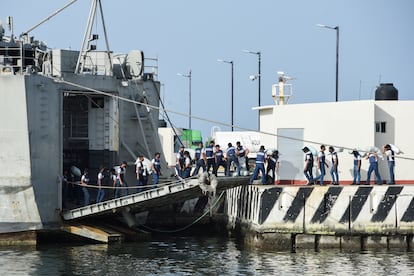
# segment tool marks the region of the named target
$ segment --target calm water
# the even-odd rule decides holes
[[[214,236],[208,236],[196,237],[192,236],[170,237],[154,237],[151,241],[144,242],[110,245],[44,245],[36,247],[22,247],[0,248],[0,275],[300,275],[414,275],[414,253],[394,251],[344,252],[337,250],[326,250],[316,253],[311,250],[296,253],[284,252],[273,252],[244,249],[233,239]]]

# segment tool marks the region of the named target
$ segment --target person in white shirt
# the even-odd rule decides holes
[[[103,185],[104,173],[105,167],[101,165],[100,168],[98,175],[97,183],[98,185],[98,191],[96,201],[96,203],[102,202],[105,196],[105,190],[103,189]]]
[[[395,154],[390,145],[388,144],[386,144],[383,148],[383,153],[386,155],[389,169],[389,173],[390,179],[388,183],[389,184],[395,184],[395,177],[394,173],[395,161]]]
[[[332,166],[330,171],[332,178],[332,184],[335,185],[339,185],[338,165],[339,164],[338,159],[337,153],[331,145],[329,148],[329,151],[331,155]]]
[[[89,205],[90,195],[87,186],[89,184],[90,180],[88,174],[88,169],[86,169],[85,168],[84,173],[81,178],[81,183],[82,189],[84,196],[84,206],[85,206]]]
[[[352,153],[354,155],[353,168],[353,180],[352,185],[360,185],[361,173],[360,175],[361,163],[361,156],[357,150],[353,150]]]

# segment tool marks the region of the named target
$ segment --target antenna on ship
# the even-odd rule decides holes
[[[106,29],[101,1],[102,0],[91,0],[91,7],[88,19],[87,26],[84,37],[81,50],[79,54],[78,60],[76,66],[75,73],[82,73],[84,69],[86,59],[90,51],[96,50],[96,45],[92,45],[91,42],[98,39],[98,34],[92,34],[92,28],[93,28],[98,6],[100,11],[103,30],[105,38],[106,47],[106,51],[110,65],[109,67],[111,71],[110,73],[112,74],[112,60],[110,55],[109,44]]]
[[[20,37],[27,36],[28,36],[29,32],[33,31],[35,29],[50,19],[58,14],[71,5],[77,1],[78,0],[73,0],[71,1],[61,8],[35,25],[34,26],[30,28],[26,31],[20,34]]]
[[[277,72],[278,76],[278,80],[279,80],[278,84],[273,84],[272,87],[272,97],[274,100],[276,105],[283,105],[288,103],[293,93],[292,84],[286,82],[295,78],[293,78],[285,75],[283,71],[279,71]]]

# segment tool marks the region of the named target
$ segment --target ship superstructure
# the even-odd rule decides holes
[[[99,38],[96,34],[91,34],[89,25],[86,31],[83,48],[79,51],[63,49],[49,49],[46,44],[24,33],[19,37],[15,37],[12,31],[7,37],[5,28],[0,26],[0,125],[0,205],[0,233],[4,233],[53,228],[61,221],[60,213],[62,208],[62,174],[72,166],[82,169],[89,168],[91,179],[94,184],[100,165],[110,168],[125,160],[132,166],[139,153],[150,159],[157,152],[163,152],[158,135],[159,114],[158,110],[160,85],[155,73],[145,73],[143,52],[134,50],[126,54],[115,54],[108,49],[99,51],[89,42]],[[93,0],[89,21],[93,22],[97,10],[100,6],[100,1]],[[131,185],[135,185],[135,168],[131,166],[126,172]],[[164,159],[162,167],[166,167]]]

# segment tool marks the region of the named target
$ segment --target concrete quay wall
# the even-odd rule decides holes
[[[245,241],[257,247],[290,248],[293,252],[298,248],[312,248],[316,250],[323,248],[357,249],[402,247],[412,249],[414,229],[414,185],[336,186],[283,186],[249,185],[234,188],[227,191],[224,212],[227,217],[227,228],[231,231],[240,232]]]

